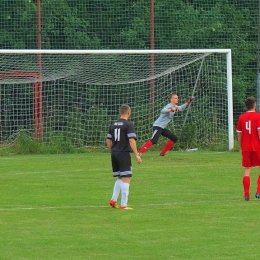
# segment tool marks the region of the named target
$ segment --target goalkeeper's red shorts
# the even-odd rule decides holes
[[[243,151],[242,154],[242,166],[245,167],[260,167],[260,151]]]

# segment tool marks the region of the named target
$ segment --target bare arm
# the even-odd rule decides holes
[[[111,152],[112,144],[112,140],[110,139],[106,139],[106,143],[109,151]]]
[[[131,147],[134,154],[135,154],[138,164],[141,164],[142,162],[142,160],[137,149],[136,142],[136,140],[132,138],[130,138],[129,141]]]
[[[241,132],[237,132],[237,137],[240,148],[241,149],[242,149],[241,142],[242,137],[242,133]],[[258,132],[258,137],[259,135],[259,130]]]

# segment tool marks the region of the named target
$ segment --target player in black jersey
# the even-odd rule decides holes
[[[114,185],[113,193],[112,197],[110,201],[110,205],[115,208],[126,209],[133,209],[127,206],[129,190],[130,183],[132,175],[132,168],[131,157],[130,152],[133,151],[138,163],[143,163],[137,149],[136,142],[136,134],[133,125],[127,120],[130,116],[131,112],[131,108],[127,105],[123,104],[120,108],[120,118],[116,121],[110,126],[106,141],[108,148],[111,152],[111,158],[113,174],[114,177],[118,177]],[[121,203],[120,208],[117,204],[117,200],[121,190]]]

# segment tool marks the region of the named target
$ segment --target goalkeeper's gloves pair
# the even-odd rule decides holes
[[[195,98],[194,96],[191,96],[189,100],[186,102],[188,106]]]

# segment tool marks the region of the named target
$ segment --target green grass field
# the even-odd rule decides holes
[[[94,259],[102,260],[135,259],[143,260],[186,259],[201,260],[205,259],[238,260],[250,260],[259,258],[259,245],[260,229],[258,221],[260,202],[254,198],[258,169],[253,169],[251,187],[252,199],[248,202],[243,200],[242,183],[243,170],[239,152],[170,152],[164,157],[158,156],[158,152],[149,151],[142,156],[144,164],[138,165],[133,157],[133,176],[130,188],[129,205],[133,207],[134,211],[123,211],[111,208],[108,204],[111,196],[114,180],[111,176],[110,153],[96,153],[57,155],[34,155],[1,157],[0,190],[0,259],[8,260],[25,259]]]

